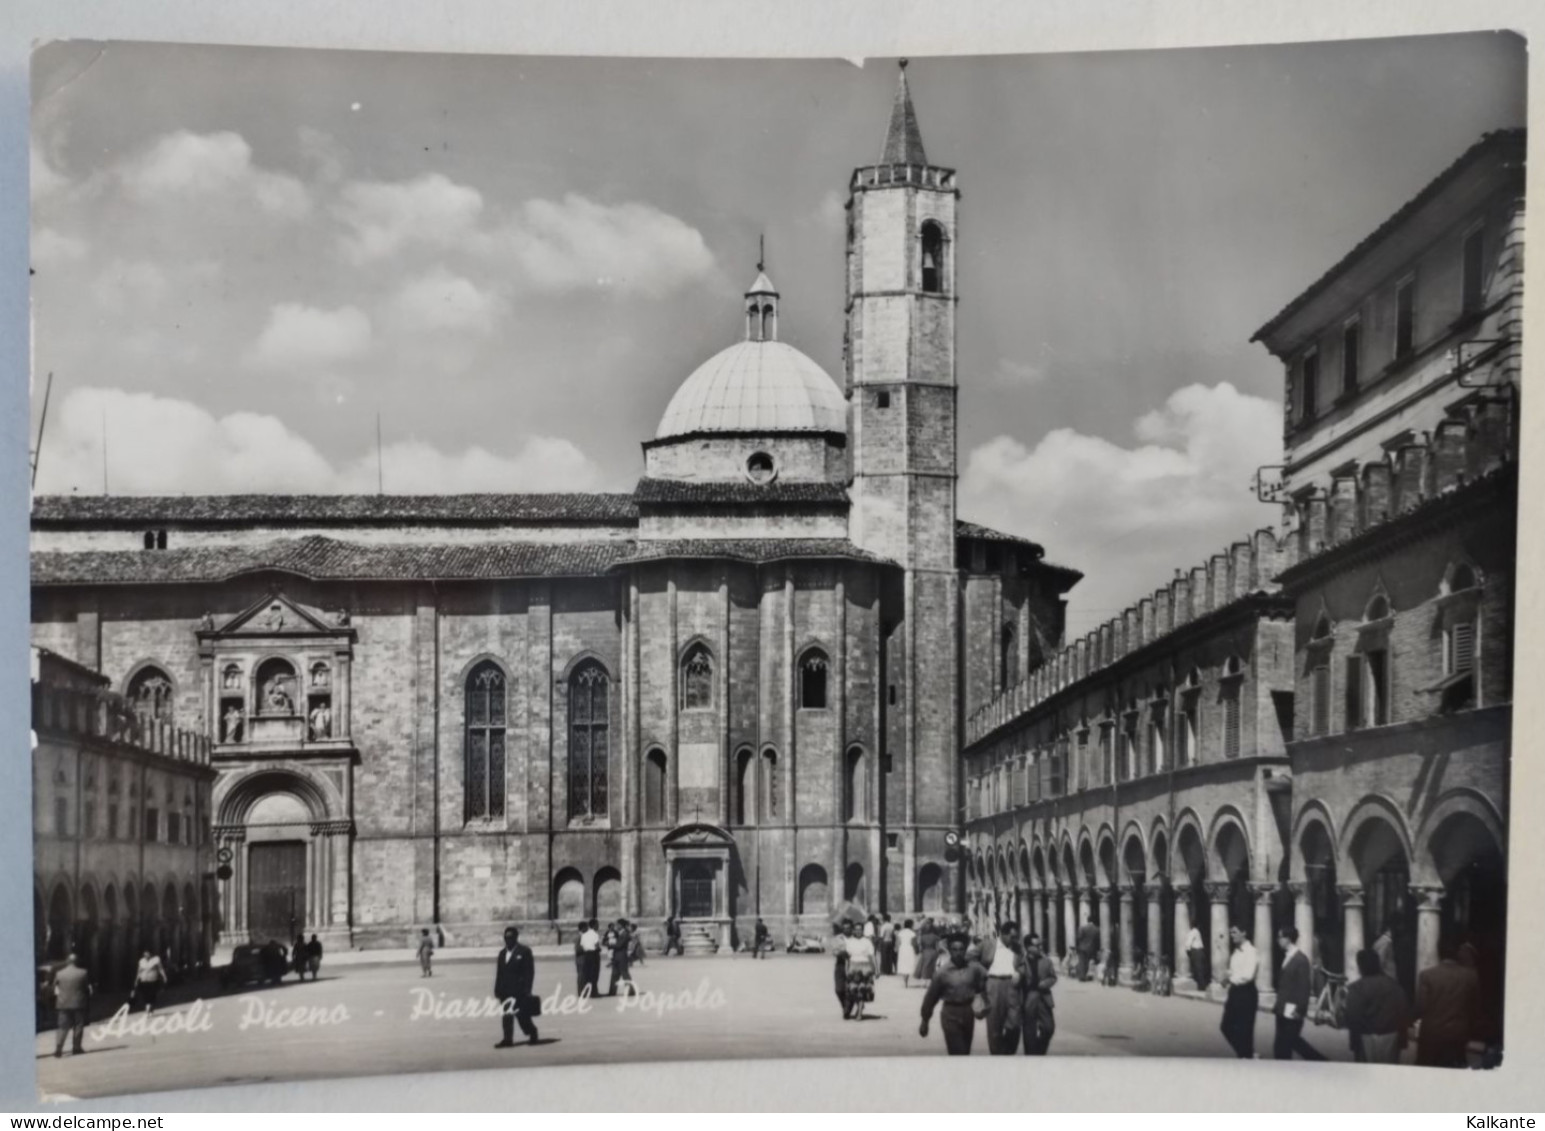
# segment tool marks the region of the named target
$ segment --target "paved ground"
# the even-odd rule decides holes
[[[902,987],[900,977],[881,978],[868,1016],[861,1022],[843,1021],[833,991],[830,958],[778,955],[762,962],[745,958],[656,958],[637,971],[642,1007],[618,1011],[619,999],[598,999],[586,1013],[550,1013],[539,1020],[541,1044],[494,1049],[500,1026],[495,1018],[462,1016],[453,1004],[483,999],[492,989],[492,960],[439,962],[433,979],[421,979],[414,964],[324,966],[322,980],[166,1007],[155,1014],[163,1025],[195,1023],[199,1031],[159,1035],[103,1032],[100,1018],[88,1030],[85,1055],[53,1059],[53,1031],[38,1034],[38,1079],[44,1098],[78,1097],[320,1077],[546,1064],[749,1057],[859,1055],[945,1055],[936,1021],[926,1041],[917,1035],[922,989]],[[1221,1010],[1217,1005],[1064,981],[1056,989],[1058,1029],[1052,1056],[1130,1055],[1224,1057],[1232,1055],[1217,1030]],[[550,1004],[573,994],[573,965],[559,958],[538,958],[537,989]],[[1310,1027],[1306,1036],[1334,1059],[1350,1059],[1344,1032]],[[1259,1015],[1256,1046],[1269,1056],[1273,1019]],[[984,1029],[979,1022],[974,1055],[987,1055]],[[440,1008],[440,1015],[413,1017],[415,1005]]]

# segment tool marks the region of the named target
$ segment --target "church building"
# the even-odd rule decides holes
[[[204,837],[227,867],[208,889],[200,876],[138,876],[144,854],[120,853],[122,872],[96,882],[214,890],[222,943],[317,933],[329,946],[400,946],[435,923],[458,945],[492,944],[508,922],[547,942],[582,918],[626,916],[653,929],[675,914],[692,950],[726,949],[760,915],[780,940],[844,913],[962,911],[962,719],[1020,682],[1063,644],[1064,595],[1081,574],[1045,561],[1040,546],[957,518],[956,173],[927,159],[902,69],[880,159],[853,171],[847,207],[845,372],[839,382],[791,344],[800,330],[780,320],[778,288],[760,271],[747,291],[736,340],[685,378],[643,448],[644,475],[630,494],[38,497],[33,513],[33,644],[99,673],[143,712],[207,736],[216,777]]]

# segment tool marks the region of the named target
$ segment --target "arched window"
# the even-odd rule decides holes
[[[1005,690],[1019,684],[1019,661],[1016,632],[1013,625],[1006,625],[1002,627],[1000,645],[1000,683]]]
[[[1311,728],[1313,736],[1323,736],[1329,734],[1331,729],[1331,683],[1330,652],[1333,641],[1332,627],[1327,615],[1322,613],[1315,623],[1310,651],[1310,688]]]
[[[763,812],[768,818],[777,818],[779,811],[778,757],[773,749],[765,749],[762,754]]]
[[[297,698],[295,670],[288,661],[278,658],[273,658],[266,661],[256,670],[255,679],[258,694],[257,711],[260,715],[278,716],[290,716],[297,712]]]
[[[1478,585],[1476,572],[1470,565],[1461,562],[1451,567],[1445,580],[1443,588],[1444,593],[1454,593],[1474,588]]]
[[[862,748],[856,746],[848,750],[845,761],[844,788],[844,820],[850,822],[866,820],[867,780],[865,754]]]
[[[493,661],[485,661],[473,669],[467,678],[466,689],[464,758],[465,762],[464,809],[466,820],[502,817],[505,811],[506,681],[502,671]]]
[[[750,824],[754,818],[752,811],[755,797],[754,790],[754,757],[751,749],[743,749],[737,754],[734,799],[734,811],[736,823],[743,825]]]
[[[801,659],[799,667],[800,682],[799,691],[799,706],[804,709],[825,709],[828,705],[828,663],[825,653],[818,649],[813,648],[806,652]]]
[[[609,677],[599,663],[589,661],[580,666],[571,677],[569,704],[570,727],[568,812],[571,819],[604,817],[607,813],[607,775],[609,743]]]
[[[945,243],[943,230],[937,222],[929,221],[922,225],[920,236],[921,250],[921,286],[923,291],[929,293],[942,293],[944,289],[945,271]]]
[[[656,748],[649,751],[644,764],[644,820],[646,824],[656,825],[665,823],[666,818],[665,804],[667,784],[667,769],[666,754],[661,750]]]
[[[1364,613],[1364,621],[1375,621],[1382,620],[1390,616],[1390,606],[1386,597],[1382,594],[1376,594],[1369,602]]]
[[[706,709],[712,708],[714,704],[713,675],[713,660],[706,647],[697,644],[687,653],[681,665],[681,710]]]
[[[141,716],[159,721],[171,722],[173,717],[172,684],[167,674],[159,667],[148,665],[139,670],[132,679],[127,690],[127,696],[134,708]]]
[[[761,339],[765,341],[775,340],[776,334],[776,328],[774,308],[771,304],[763,304],[760,309],[761,321]]]

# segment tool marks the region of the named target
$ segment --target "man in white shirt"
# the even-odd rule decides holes
[[[1198,989],[1204,989],[1208,982],[1206,967],[1206,952],[1202,934],[1194,924],[1190,929],[1186,941],[1186,946],[1190,968],[1190,973]]]
[[[1227,969],[1227,996],[1219,1029],[1240,1059],[1254,1059],[1254,1037],[1258,1004],[1258,993],[1255,982],[1258,966],[1258,955],[1248,937],[1240,927],[1232,926],[1229,933],[1233,950]]]
[[[584,970],[581,996],[599,996],[598,984],[600,969],[600,957],[601,939],[597,920],[592,919],[587,924],[579,939],[579,949],[582,955]]]
[[[1021,986],[1024,963],[1018,939],[1018,923],[1007,920],[999,926],[996,938],[989,936],[981,946],[981,963],[987,972],[986,989],[988,1012],[985,1018],[990,1055],[1013,1055],[1018,1049],[1021,1026]]]

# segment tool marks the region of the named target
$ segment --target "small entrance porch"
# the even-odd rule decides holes
[[[670,913],[679,920],[684,948],[687,953],[732,953],[732,910],[729,905],[730,870],[734,852],[734,838],[722,828],[702,822],[691,822],[677,827],[662,838],[669,879]]]

